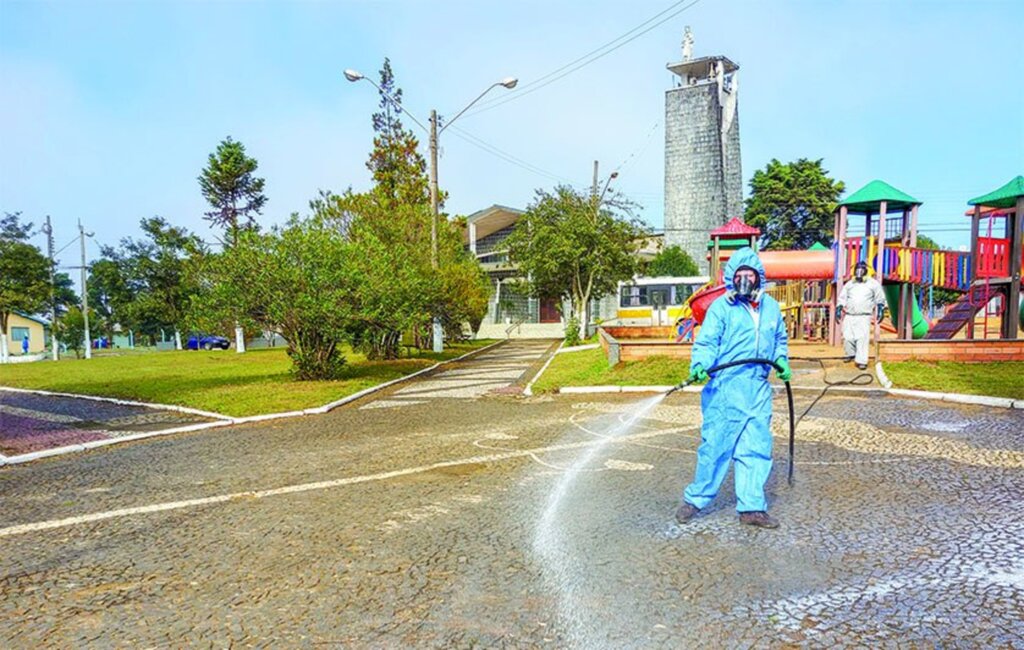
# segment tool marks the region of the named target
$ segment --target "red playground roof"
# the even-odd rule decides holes
[[[1000,208],[986,207],[982,206],[980,210],[981,217],[1003,217],[1015,213],[1015,208]],[[973,216],[975,211],[973,207],[964,212],[965,216]]]
[[[758,228],[746,225],[739,217],[733,217],[725,225],[711,231],[710,235],[713,237],[732,236],[740,235],[747,236],[751,235],[758,236],[762,233]]]

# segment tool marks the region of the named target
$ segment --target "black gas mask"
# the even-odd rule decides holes
[[[733,278],[733,283],[736,295],[741,298],[748,301],[756,300],[759,290],[760,280],[759,275],[756,270],[748,266],[741,266],[737,270]]]
[[[867,265],[863,262],[858,262],[855,268],[854,275],[855,279],[859,282],[863,282],[867,274]]]

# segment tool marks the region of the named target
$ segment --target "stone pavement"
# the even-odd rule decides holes
[[[73,398],[6,391],[0,391],[0,454],[11,456],[76,444],[212,421],[210,418],[187,413]]]
[[[427,401],[442,398],[467,399],[477,398],[491,392],[522,392],[521,380],[537,363],[545,353],[554,351],[555,344],[550,341],[520,340],[500,347],[484,355],[479,355],[431,375],[427,378],[394,390],[388,398],[374,400],[360,408],[393,408],[423,403]],[[519,390],[507,391],[511,387]]]
[[[395,409],[347,407],[322,416],[226,427],[0,469],[0,646],[16,648],[59,647],[477,647],[1024,647],[1024,412],[852,394],[825,397],[798,429],[796,485],[785,486],[785,417],[775,418],[777,466],[768,487],[772,510],[784,526],[773,532],[738,525],[730,477],[712,507],[684,528],[671,519],[683,486],[692,476],[699,418],[697,395],[677,393],[660,403],[634,395],[516,397],[490,393],[474,397],[397,395],[405,385],[370,400],[418,400]],[[798,411],[815,396],[797,394]]]

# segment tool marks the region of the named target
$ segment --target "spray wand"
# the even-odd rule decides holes
[[[789,415],[789,441],[788,448],[789,456],[787,481],[789,486],[793,486],[795,429],[796,423],[794,416],[793,394],[789,381],[785,381]],[[728,362],[711,367],[706,372],[710,375],[721,370],[740,365],[753,365],[757,364],[770,366],[779,372],[783,371],[782,367],[772,360],[760,358],[751,358]],[[666,396],[695,382],[696,380],[687,379],[678,385],[668,390]]]

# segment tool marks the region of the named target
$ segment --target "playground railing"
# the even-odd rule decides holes
[[[1009,276],[1010,262],[1010,243],[1008,239],[1002,238],[978,237],[978,250],[979,256],[977,273],[979,278],[997,278]]]
[[[971,255],[965,252],[907,247],[897,244],[887,244],[881,255],[882,277],[886,280],[965,291],[970,287],[971,277]],[[844,279],[851,279],[856,262],[863,259],[874,269],[878,256],[873,238],[865,242],[863,238],[848,240],[846,243],[848,268],[844,269]],[[990,251],[996,247],[988,247],[980,257],[985,260],[993,257]],[[989,264],[998,264],[997,259]],[[1003,268],[1009,268],[1005,262]]]

